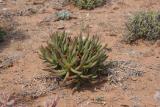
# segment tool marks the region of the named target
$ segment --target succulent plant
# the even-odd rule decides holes
[[[82,34],[77,37],[73,38],[69,37],[66,32],[55,32],[51,37],[50,41],[48,42],[46,47],[43,47],[43,45],[40,49],[41,53],[40,56],[44,61],[48,63],[48,68],[47,70],[51,71],[54,76],[59,77],[63,80],[63,84],[64,82],[75,83],[80,83],[83,81],[91,81],[96,79],[101,73],[104,66],[104,61],[105,61],[107,57],[106,54],[106,49],[105,51],[104,46],[101,45],[99,39],[95,37],[91,37],[87,36],[85,39],[82,35]]]
[[[69,20],[71,17],[71,13],[70,12],[66,10],[63,10],[55,13],[57,18],[57,20]]]
[[[139,12],[129,19],[129,22],[126,24],[127,32],[128,30],[127,34],[124,39],[128,42],[131,43],[139,39],[145,39],[150,41],[151,40],[156,40],[160,39],[160,13],[156,12]]]
[[[81,9],[89,9],[89,10],[102,5],[105,3],[105,0],[73,0],[74,4],[80,8]]]

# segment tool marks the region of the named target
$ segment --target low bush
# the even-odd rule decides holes
[[[131,17],[126,25],[127,31],[127,35],[125,35],[125,38],[124,38],[126,42],[130,43],[134,42],[139,39],[144,39],[150,41],[155,41],[159,39],[160,39],[160,13],[156,12],[140,12],[136,14],[132,17]]]
[[[69,20],[70,19],[72,14],[68,11],[67,10],[64,10],[60,11],[55,13],[55,14],[57,18],[57,20]]]
[[[87,10],[94,9],[96,7],[101,6],[105,4],[105,0],[72,0],[76,6],[77,6],[81,9],[89,9]]]
[[[62,79],[64,84],[64,82],[66,82],[79,84],[85,81],[94,81],[99,77],[103,70],[104,65],[104,61],[105,61],[107,57],[105,48],[100,43],[99,39],[95,37],[91,37],[87,36],[85,39],[82,35],[77,36],[79,37],[72,38],[68,36],[65,32],[61,33],[59,32],[55,32],[51,37],[50,41],[48,42],[46,47],[43,47],[43,45],[40,49],[41,53],[40,55],[43,60],[47,63],[48,63],[48,69],[54,75],[57,77]]]
[[[0,30],[0,42],[4,40],[4,35],[5,37],[6,33],[1,27]]]

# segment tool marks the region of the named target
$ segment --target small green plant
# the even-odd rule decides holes
[[[127,34],[124,39],[125,39],[126,42],[131,43],[139,39],[143,39],[151,41],[153,40],[157,40],[160,39],[160,13],[156,12],[139,12],[129,19],[129,22],[126,24],[127,30],[128,31]]]
[[[55,13],[57,18],[57,20],[69,20],[71,17],[71,13],[69,11],[63,10]]]
[[[87,10],[94,9],[96,7],[103,5],[105,2],[105,0],[73,0],[74,4],[80,8],[81,9],[89,9]]]
[[[106,55],[106,51],[102,45],[100,43],[99,39],[95,37],[90,37],[88,36],[85,38],[81,35],[77,37],[73,38],[69,37],[65,32],[61,33],[60,32],[56,32],[51,36],[51,40],[48,43],[46,47],[41,47],[40,49],[41,53],[40,55],[43,60],[48,63],[48,69],[46,70],[50,70],[56,77],[62,78],[63,82],[76,83],[76,85],[78,85],[83,82],[85,81],[89,81],[96,80],[97,76],[98,78],[99,76],[103,70],[102,69],[104,66],[104,61],[105,61],[107,57]]]
[[[4,39],[4,35],[5,37],[6,33],[1,27],[0,29],[0,41],[3,41]]]

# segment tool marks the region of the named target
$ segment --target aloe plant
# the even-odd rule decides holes
[[[107,57],[105,49],[104,50],[105,47],[101,45],[99,39],[95,37],[91,37],[87,36],[85,39],[82,35],[82,34],[77,37],[73,38],[69,37],[66,32],[61,33],[59,32],[55,32],[51,37],[50,41],[48,42],[46,47],[43,47],[43,45],[40,49],[41,53],[40,55],[43,60],[48,63],[48,69],[54,75],[57,77],[59,77],[63,80],[63,84],[64,82],[77,83],[81,83],[81,82],[86,80],[89,81],[95,80],[100,74],[104,65],[104,61],[105,61]]]

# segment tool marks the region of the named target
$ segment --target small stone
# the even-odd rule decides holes
[[[132,82],[133,81],[137,81],[138,79],[139,78],[131,77]]]
[[[117,36],[117,34],[111,33],[110,36]]]
[[[155,96],[154,94],[154,99],[158,102],[160,103],[160,91],[156,91]]]
[[[160,47],[160,40],[157,40],[156,44],[155,42],[155,47]]]
[[[33,4],[34,5],[42,4],[46,1],[44,0],[36,0],[38,1],[34,1]]]
[[[60,26],[56,28],[59,29],[61,29],[59,30],[66,28],[64,26]]]
[[[7,11],[9,9],[7,8],[2,8],[3,11]]]
[[[121,104],[123,105],[119,105],[122,107],[129,107],[129,105]]]
[[[113,10],[118,10],[120,8],[118,7],[113,7]]]

